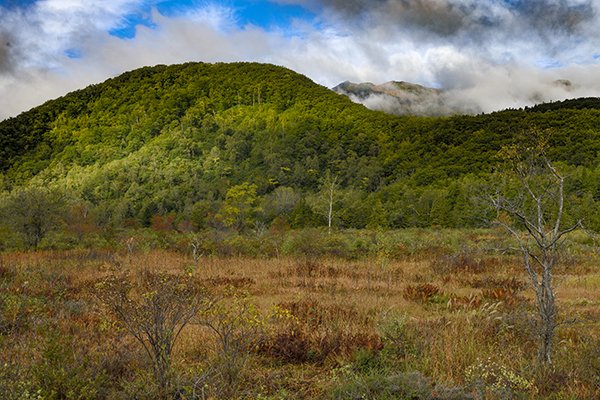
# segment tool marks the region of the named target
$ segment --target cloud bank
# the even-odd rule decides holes
[[[299,5],[311,11],[314,17],[293,19],[287,27],[271,27],[239,22],[244,11],[236,2],[197,1],[180,12],[167,16],[156,11],[160,0],[37,0],[24,7],[0,5],[0,119],[12,116],[50,99],[141,66],[196,61],[214,62],[247,61],[268,62],[289,67],[328,87],[332,87],[343,81],[383,83],[392,80],[412,82],[443,89],[450,108],[468,112],[493,110],[530,105],[538,102],[584,96],[600,96],[600,0],[274,0],[270,3]],[[152,27],[137,25],[134,38],[121,38],[108,33],[129,23],[129,15],[144,12]],[[557,80],[570,80],[572,85],[562,84]]]

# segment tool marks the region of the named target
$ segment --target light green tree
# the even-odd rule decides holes
[[[225,200],[221,209],[221,216],[225,225],[236,229],[240,231],[246,229],[254,223],[255,223],[258,215],[261,210],[259,206],[259,199],[256,192],[258,187],[254,184],[245,182],[232,187],[227,191]]]
[[[64,220],[66,209],[66,200],[64,194],[58,190],[52,189],[33,187],[21,188],[15,190],[0,200],[0,208],[3,219],[10,228],[21,235],[26,245],[31,248],[37,248],[46,235],[59,227]]]

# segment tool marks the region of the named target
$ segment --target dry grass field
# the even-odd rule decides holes
[[[518,256],[474,249],[471,245],[487,238],[469,238],[468,245],[451,251],[432,245],[403,256],[383,251],[372,257],[350,260],[338,257],[202,257],[195,263],[190,254],[162,250],[128,251],[90,250],[16,252],[0,254],[0,349],[0,397],[4,399],[138,399],[150,398],[339,399],[490,399],[503,398],[600,399],[600,259],[595,245],[569,244],[555,278],[561,323],[555,342],[554,365],[548,370],[537,369],[536,313],[532,293]],[[111,298],[99,296],[108,278],[130,279],[134,288],[142,271],[157,272],[206,289],[195,293],[213,303],[212,311],[196,314],[183,329],[173,348],[169,394],[156,394],[151,360],[111,308]],[[220,324],[221,329],[212,330],[205,322],[208,317]],[[140,292],[134,300],[156,295]]]

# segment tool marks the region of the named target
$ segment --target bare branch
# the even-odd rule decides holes
[[[578,220],[575,224],[568,228],[564,230],[557,233],[551,244],[552,245],[556,244],[563,236],[578,229],[583,228],[583,222],[582,220]]]
[[[540,343],[539,354],[540,362],[544,365],[550,364],[554,333],[557,326],[557,316],[554,290],[552,285],[553,269],[557,263],[560,240],[567,234],[583,226],[581,220],[566,229],[561,230],[564,213],[564,179],[543,153],[530,152],[526,158],[514,153],[514,147],[506,153],[516,162],[513,168],[520,180],[522,189],[513,201],[501,196],[499,189],[491,202],[498,211],[505,211],[510,215],[515,223],[497,221],[516,241],[523,255],[524,268],[529,275],[535,292],[540,322]],[[517,227],[522,227],[533,242],[524,240]],[[529,197],[524,201],[522,196]]]

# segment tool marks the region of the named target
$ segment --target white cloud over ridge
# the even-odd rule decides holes
[[[107,34],[109,30],[123,25],[125,16],[152,2],[148,0],[40,0],[26,9],[0,8],[0,119],[14,115],[50,99],[141,66],[195,61],[216,62],[247,61],[268,62],[288,67],[306,75],[318,83],[331,87],[345,80],[381,83],[390,80],[403,80],[447,89],[447,101],[466,111],[478,110],[487,112],[510,107],[520,107],[538,102],[584,96],[600,96],[600,64],[594,53],[600,52],[600,0],[535,0],[531,1],[469,0],[278,0],[279,3],[302,4],[317,13],[316,21],[298,21],[290,32],[283,29],[266,29],[252,25],[240,26],[236,22],[237,10],[210,2],[202,2],[198,8],[169,18],[153,10],[151,17],[156,28],[138,26],[135,39],[123,39]],[[65,53],[72,49],[81,55],[71,59]],[[558,79],[569,79],[573,85],[557,84]]]

